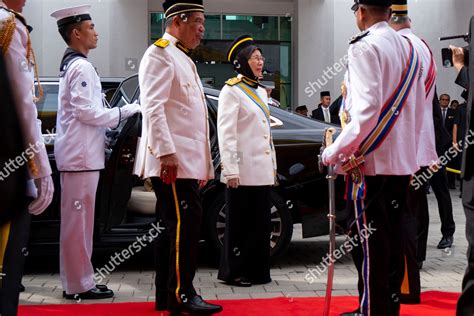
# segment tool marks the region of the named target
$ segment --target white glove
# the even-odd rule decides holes
[[[137,113],[141,112],[141,108],[139,104],[132,103],[134,104],[129,104],[125,105],[122,107],[121,108],[122,119],[126,119],[132,116]]]
[[[29,213],[34,215],[38,215],[42,213],[50,204],[52,200],[54,193],[54,184],[51,176],[46,176],[46,177],[35,179],[35,183],[37,190],[37,198],[29,204]]]
[[[337,156],[333,154],[332,146],[326,147],[322,154],[322,161],[325,166],[334,165],[338,162]]]

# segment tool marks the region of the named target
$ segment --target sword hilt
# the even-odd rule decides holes
[[[324,173],[324,165],[322,161],[322,154],[325,148],[329,146],[333,143],[333,138],[336,131],[336,129],[332,127],[328,128],[326,128],[324,133],[322,145],[320,149],[320,153],[318,156],[318,164],[320,173]]]

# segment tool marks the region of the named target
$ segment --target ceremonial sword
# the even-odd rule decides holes
[[[329,212],[327,216],[329,221],[329,263],[327,279],[325,302],[323,313],[323,316],[328,316],[329,314],[332,292],[334,273],[334,254],[336,241],[335,236],[336,217],[335,212],[335,179],[334,166],[330,164],[327,168],[327,175],[329,191]],[[318,156],[319,169],[321,173],[324,171],[324,166],[322,160],[322,154],[325,148],[329,146],[333,143],[333,137],[336,131],[336,128],[331,127],[326,129],[324,134],[323,143],[320,150],[320,154]]]

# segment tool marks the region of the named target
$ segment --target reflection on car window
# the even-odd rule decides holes
[[[49,134],[53,132],[56,125],[56,115],[58,108],[58,91],[59,87],[57,83],[51,84],[46,83],[42,83],[43,93],[43,97],[36,104],[39,118],[42,122],[42,134]],[[37,90],[37,85],[35,85],[35,89]]]
[[[138,89],[139,88],[138,75],[133,76],[128,78],[124,80],[120,86],[116,91],[110,102],[110,105],[112,108],[117,107],[121,107],[126,104],[133,103],[134,100],[132,100]]]
[[[270,116],[271,128],[282,128],[284,124],[281,120],[273,116]]]
[[[122,98],[125,97],[127,103],[130,102],[130,101],[134,94],[138,86],[138,76],[134,76],[123,82],[122,87],[121,85]]]

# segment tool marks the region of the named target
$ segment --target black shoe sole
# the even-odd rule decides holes
[[[114,293],[106,293],[98,295],[78,294],[65,294],[63,291],[63,298],[70,300],[91,300],[106,299],[114,297]]]

